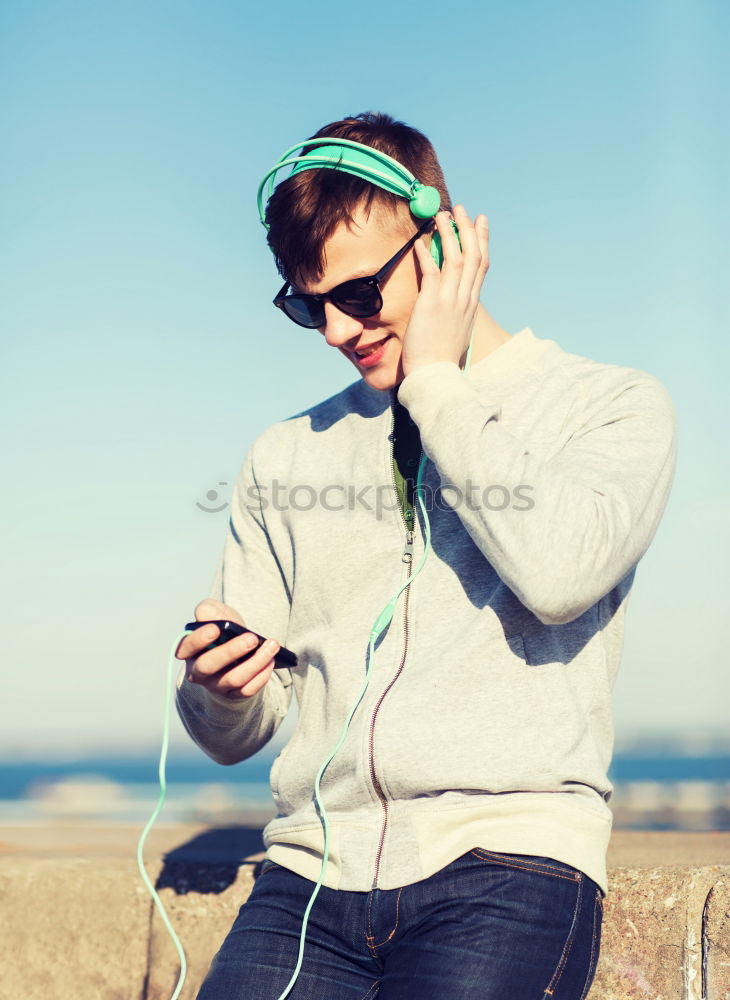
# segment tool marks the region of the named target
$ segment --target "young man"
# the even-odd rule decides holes
[[[267,429],[249,448],[233,493],[229,530],[210,596],[194,609],[197,621],[229,618],[271,639],[247,660],[234,664],[256,642],[249,633],[205,652],[219,629],[201,628],[181,641],[177,707],[192,740],[222,765],[244,760],[265,746],[288,711],[293,690],[300,708],[296,731],[272,767],[271,784],[279,815],[263,831],[268,853],[261,872],[198,996],[280,998],[296,969],[304,914],[327,855],[327,865],[307,923],[302,963],[289,997],[334,999],[584,1000],[599,956],[612,786],[607,777],[613,746],[611,691],[619,667],[626,605],[638,563],[656,532],[672,483],[676,458],[676,418],[668,392],[651,374],[571,354],[526,328],[510,336],[478,301],[489,262],[487,220],[453,207],[461,248],[449,224],[450,200],[433,148],[422,133],[384,115],[365,114],[324,127],[315,136],[347,138],[386,152],[440,192],[443,210],[435,219],[445,258],[441,271],[428,250],[430,235],[420,236],[381,282],[382,308],[366,318],[349,315],[328,298],[304,300],[325,340],[357,368],[358,378],[341,393]],[[305,169],[279,185],[268,201],[269,241],[289,295],[325,295],[347,280],[375,274],[411,240],[421,224],[403,199],[342,170]],[[368,650],[374,622],[393,593],[406,584],[387,628]],[[273,669],[279,643],[298,654],[297,668]],[[315,792],[317,778],[329,826],[327,850]],[[421,504],[414,497],[413,479],[424,453]],[[431,551],[415,576],[429,537]],[[473,334],[469,368],[461,370]]]

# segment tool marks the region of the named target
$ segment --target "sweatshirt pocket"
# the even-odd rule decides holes
[[[604,793],[612,786],[606,784],[605,772],[610,762],[607,750],[612,744],[612,705],[605,650],[600,635],[596,633],[578,652],[561,649],[555,641],[544,641],[538,636],[525,636],[524,644],[529,694],[536,722],[541,728],[544,756],[541,767],[543,774],[550,774],[564,786],[575,782],[592,786]]]
[[[279,777],[282,757],[288,747],[288,743],[278,754],[272,764],[270,772],[270,785],[273,797],[278,806],[280,796],[279,793]]]
[[[316,777],[340,740],[343,727],[354,698],[353,690],[342,684],[333,692],[321,664],[301,658],[294,680],[299,715],[292,735],[271,766],[270,781],[273,799],[280,815],[289,816],[303,809],[310,809],[314,800]],[[326,809],[334,812],[356,808],[362,801],[369,802],[368,787],[359,776],[358,768],[364,768],[364,762],[356,757],[362,716],[353,720],[344,744],[327,765],[321,778],[320,793]]]
[[[297,719],[293,732],[272,763],[269,777],[272,796],[279,813],[290,814],[296,807],[292,800],[292,788],[285,789],[284,785],[291,786],[291,766],[288,762],[292,756],[292,751],[296,752],[300,766],[307,742],[303,737],[303,728],[307,723],[306,715],[311,686],[310,671],[318,669],[300,656],[298,665],[292,672],[292,679],[297,707]]]
[[[374,761],[381,784],[390,798],[430,798],[455,790],[470,794],[522,791],[561,791],[573,783],[602,786],[604,765],[596,746],[593,723],[605,724],[605,655],[599,644],[589,644],[571,663],[564,663],[560,640],[546,651],[535,650],[529,634],[519,633],[490,637],[462,634],[458,645],[443,643],[444,655],[427,659],[415,655],[382,703],[374,733]]]
[[[462,633],[456,643],[452,634],[441,644],[442,656],[418,657],[417,651],[382,703],[373,740],[376,770],[387,795],[393,798],[418,798],[436,796],[455,789],[470,793],[523,790],[533,786],[536,759],[541,759],[543,712],[527,661],[521,633],[488,637],[475,629],[472,634]]]

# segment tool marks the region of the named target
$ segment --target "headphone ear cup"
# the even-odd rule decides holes
[[[440,270],[443,264],[443,254],[441,238],[438,232],[434,231],[432,237],[429,249],[432,257]]]
[[[440,270],[443,265],[443,251],[441,238],[439,232],[433,231],[430,249],[431,255]],[[461,251],[461,243],[458,233],[458,229],[454,221],[451,219],[451,225],[456,235],[458,244]]]
[[[426,186],[417,182],[415,191],[410,199],[410,210],[417,218],[426,219],[435,216],[440,207],[441,199],[440,195],[437,189],[431,186]]]

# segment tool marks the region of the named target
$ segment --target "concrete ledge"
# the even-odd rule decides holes
[[[3,930],[0,939],[0,1000],[169,1000],[179,973],[177,952],[137,870],[135,854],[139,830],[118,828],[20,830],[0,829],[0,910]],[[615,831],[609,853],[609,893],[605,902],[601,952],[590,1000],[725,1000],[730,996],[730,833],[665,834]],[[147,871],[186,950],[188,973],[182,998],[193,1000],[213,957],[251,889],[263,855],[260,829],[236,827],[215,830],[179,827],[154,830],[145,849]]]
[[[101,862],[79,858],[61,859],[1,859],[0,864],[0,970],[0,996],[5,1000],[46,1000],[66,998],[105,1000],[138,1000],[145,996],[151,900],[135,863],[112,860]]]

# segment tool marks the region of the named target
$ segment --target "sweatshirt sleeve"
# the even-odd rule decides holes
[[[266,637],[274,637],[285,646],[290,606],[289,589],[266,529],[257,488],[251,448],[245,459],[233,490],[229,522],[222,555],[208,596],[237,609],[248,627]],[[201,686],[187,682],[184,663],[177,680],[176,706],[183,725],[195,743],[211,758],[221,764],[234,764],[252,756],[268,743],[287,714],[291,702],[292,677],[289,669],[275,669],[266,685],[252,697],[234,700],[209,692]]]
[[[452,505],[470,536],[506,585],[543,624],[564,624],[577,618],[610,591],[626,576],[648,549],[666,506],[676,466],[677,424],[672,400],[660,380],[637,370],[596,401],[583,401],[583,413],[568,441],[549,461],[530,453],[530,441],[520,440],[502,426],[500,401],[488,402],[453,362],[437,362],[415,370],[402,381],[397,395],[418,425],[425,453],[438,469],[443,486],[455,487],[442,493],[443,505]],[[528,503],[510,503],[502,509],[489,508],[480,496],[472,503],[465,502],[469,484],[499,484],[512,496],[529,498]]]

